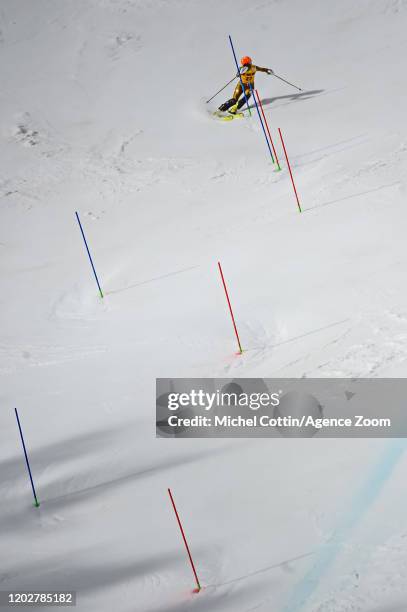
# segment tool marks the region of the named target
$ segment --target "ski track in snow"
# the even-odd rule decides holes
[[[333,534],[328,541],[321,549],[313,562],[310,570],[293,589],[285,608],[286,612],[295,612],[308,607],[308,601],[320,584],[325,574],[330,568],[346,543],[352,531],[362,519],[364,515],[379,495],[386,482],[391,476],[394,469],[407,447],[407,443],[403,440],[391,442],[361,489],[350,503],[348,510],[344,511],[340,524],[335,527]],[[322,612],[327,607],[323,604],[316,609]]]

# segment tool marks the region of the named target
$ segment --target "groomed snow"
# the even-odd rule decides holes
[[[403,0],[222,0],[2,0],[0,7],[0,196],[1,334],[0,489],[0,590],[77,590],[79,612],[404,612],[407,608],[407,560],[406,443],[396,440],[168,440],[155,438],[155,377],[403,377],[407,375],[406,204],[407,147],[406,102],[407,1]],[[204,102],[235,73],[227,36],[231,33],[239,56],[246,54],[305,89],[301,94],[276,79],[259,73],[256,82],[283,166],[282,173],[273,172],[257,116],[225,123],[213,120],[208,111],[232,94],[232,85],[209,105]],[[166,488],[172,488],[204,588],[197,596]],[[245,353],[238,357],[216,262],[222,261]],[[19,410],[41,506],[34,509],[13,409]],[[100,300],[75,217],[78,210],[106,296]],[[283,130],[304,213],[298,213],[276,128]]]

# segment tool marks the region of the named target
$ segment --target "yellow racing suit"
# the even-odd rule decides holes
[[[274,72],[270,69],[257,66],[253,64],[247,65],[240,68],[238,74],[239,80],[234,90],[233,97],[218,107],[220,111],[225,112],[229,109],[234,113],[244,105],[246,97],[248,100],[251,95],[251,89],[254,89],[254,79],[257,71],[272,74]],[[239,100],[243,92],[242,82],[246,96]]]
[[[254,83],[255,73],[258,71],[267,73],[270,69],[261,67],[251,64],[245,72],[240,73],[240,77],[239,81],[236,86],[234,92],[233,97],[237,102],[242,94],[242,89],[241,80],[245,89],[246,97],[249,98],[251,94],[250,85],[253,90],[254,88]]]

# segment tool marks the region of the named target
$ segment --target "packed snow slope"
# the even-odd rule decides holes
[[[272,611],[277,612],[404,612],[407,608],[407,522],[405,442],[394,440],[176,440],[155,438],[155,377],[354,377],[405,376],[407,372],[406,207],[407,150],[406,101],[407,2],[403,0],[222,0],[4,0],[0,3],[1,295],[0,590],[77,590],[80,612]],[[282,163],[282,172],[275,173],[254,108],[252,117],[225,123],[214,120],[208,112],[232,94],[232,84],[209,105],[204,102],[236,73],[227,35],[231,34],[239,57],[245,54],[303,88],[301,94],[270,75],[259,74],[255,79]],[[166,490],[173,488],[204,590],[193,595],[193,579]],[[41,506],[34,509],[13,409],[19,410]],[[223,264],[245,353],[238,355],[216,262]],[[74,212],[79,211],[105,295],[99,297]],[[277,131],[282,128],[303,210],[298,212]]]

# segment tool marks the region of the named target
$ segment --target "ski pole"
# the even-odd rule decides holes
[[[205,102],[208,103],[221,92],[234,80],[238,77],[236,76],[234,76],[231,80],[218,91],[208,100]]]
[[[272,76],[274,76],[291,86],[299,90],[299,91],[303,91],[302,89],[286,80],[283,78],[274,73],[272,73]]]

